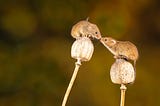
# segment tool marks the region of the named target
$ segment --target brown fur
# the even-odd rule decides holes
[[[88,20],[82,20],[84,21],[80,21],[73,26],[71,32],[72,37],[76,38],[76,39],[80,37],[85,37],[83,36],[88,37],[99,39],[101,38],[101,34],[99,28],[98,29],[97,25],[94,24],[89,22]]]

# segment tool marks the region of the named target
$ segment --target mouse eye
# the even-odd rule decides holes
[[[104,41],[107,41],[107,39],[104,39]]]
[[[95,32],[95,34],[98,34],[98,32]]]

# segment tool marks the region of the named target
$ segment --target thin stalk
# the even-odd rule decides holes
[[[69,95],[75,80],[80,66],[81,64],[81,60],[80,62],[79,58],[75,64],[75,68],[71,79],[65,94],[63,99],[62,106],[65,106]]]
[[[127,87],[123,84],[122,83],[120,88],[121,90],[121,97],[120,106],[124,106],[125,102],[125,94]]]

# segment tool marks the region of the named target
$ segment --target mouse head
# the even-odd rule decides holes
[[[108,47],[112,47],[118,42],[116,40],[110,37],[102,37],[100,41],[103,45]]]
[[[101,39],[101,34],[99,28],[98,29],[97,25],[90,23],[87,28],[88,28],[88,31],[90,35],[89,36],[93,38],[95,38],[99,40]]]

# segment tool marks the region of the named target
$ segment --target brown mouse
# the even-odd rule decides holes
[[[102,37],[100,41],[114,56],[114,58],[120,58],[128,60],[133,60],[134,62],[134,68],[136,64],[136,62],[139,56],[137,48],[134,44],[128,41],[118,41],[110,37],[103,37],[103,39]]]
[[[94,24],[89,22],[87,17],[87,20],[84,20],[80,21],[73,26],[71,32],[72,37],[78,39],[76,38],[83,37],[95,38],[99,40],[101,38],[101,34],[99,28],[98,29],[97,25]]]

